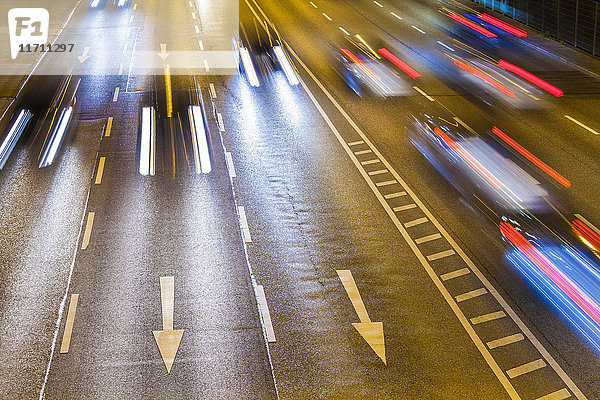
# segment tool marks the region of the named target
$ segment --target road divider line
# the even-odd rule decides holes
[[[200,33],[198,25],[195,25],[195,30],[198,35]]]
[[[351,147],[357,145],[364,144],[364,141],[360,140],[358,141],[356,141],[347,143],[347,145]]]
[[[376,186],[379,187],[392,185],[397,183],[397,181],[395,180],[389,180],[387,181],[386,181],[375,183]]]
[[[403,18],[395,13],[393,12],[391,12],[391,15],[395,17],[400,20],[403,20]]]
[[[132,15],[129,20],[129,23],[132,23],[134,19],[134,16]]]
[[[520,333],[516,334],[515,334],[491,341],[486,343],[489,349],[492,349],[504,346],[524,340],[524,336]]]
[[[378,159],[372,159],[374,160],[369,160],[361,162],[361,165],[369,165],[379,163],[381,163],[382,162]]]
[[[462,302],[488,293],[486,289],[484,288],[480,288],[462,294],[455,297],[456,302]]]
[[[415,243],[418,244],[420,244],[439,239],[442,237],[439,233],[435,233],[435,234],[428,235],[417,239],[415,239]]]
[[[115,102],[119,101],[118,100],[120,89],[120,87],[116,87],[116,89],[115,89],[112,101]]]
[[[507,375],[512,379],[518,376],[535,371],[536,370],[544,367],[547,365],[545,361],[541,359],[537,359],[539,360],[532,361],[523,365],[510,369],[506,371]]]
[[[412,209],[417,208],[417,205],[415,204],[407,204],[409,205],[405,205],[392,208],[394,212],[397,212],[404,211]]]
[[[315,3],[311,1],[311,2],[308,3],[311,4],[316,10],[318,8],[316,4]]]
[[[571,397],[571,393],[565,388],[564,388],[557,391],[551,393],[547,395],[541,397],[535,400],[563,400],[568,398]]]
[[[106,128],[105,127],[105,132],[104,136],[106,137],[110,137],[113,121],[113,117],[109,117],[107,121]]]
[[[427,256],[428,261],[432,261],[447,257],[452,255],[456,254],[454,250],[450,249],[451,250],[447,250],[443,251]]]
[[[413,86],[413,90],[414,89],[429,100],[430,101],[435,101],[432,97],[426,94],[426,93],[416,86]]]
[[[332,21],[332,18],[327,15],[326,13],[322,13],[322,14],[327,20]]]
[[[204,60],[205,71],[208,72],[210,71],[208,60]]]
[[[368,172],[369,177],[370,176],[373,176],[387,173],[390,172],[386,169],[381,169],[383,170],[379,170]]]
[[[507,314],[503,311],[496,311],[498,312],[494,312],[486,314],[476,317],[470,319],[471,323],[474,325],[487,322],[505,317],[506,315]]]
[[[95,213],[93,212],[89,212],[84,233],[84,235],[81,248],[83,250],[87,249],[88,246],[90,242],[91,234],[94,221]]]
[[[372,153],[372,150],[368,149],[366,150],[358,151],[353,154],[358,155],[366,154],[371,153]]]
[[[456,50],[451,47],[440,41],[437,41],[438,45],[439,44],[445,48],[450,51],[455,52],[455,51]]]
[[[230,152],[225,152],[225,154],[226,162],[230,178],[236,178],[236,173],[233,162],[232,155]]]
[[[338,27],[338,28],[347,35],[350,36],[350,33],[341,26]]]
[[[124,71],[124,64],[122,63],[120,63],[119,72],[118,71],[118,76],[122,76]]]
[[[374,0],[373,2],[378,6],[381,8],[385,7],[380,3],[379,2]]]
[[[384,195],[385,200],[386,199],[390,199],[400,197],[405,196],[408,194],[404,191],[400,191],[402,192],[397,192]]]
[[[568,115],[564,115],[566,118],[583,128],[596,135],[599,135],[600,133],[597,131],[584,124],[572,117]]]
[[[214,85],[213,83],[209,83],[209,90],[212,98],[215,99],[217,98],[216,90]]]
[[[95,182],[96,185],[101,184],[104,168],[106,157],[100,157]]]
[[[251,243],[252,241],[248,224],[244,206],[238,206],[238,212],[240,225],[242,233],[242,236],[245,243]]]
[[[217,114],[217,119],[219,128],[221,132],[225,131],[224,123],[222,115],[219,111]]]
[[[203,41],[201,40],[198,41],[200,50],[203,51],[205,50],[204,47]]]
[[[258,297],[258,304],[260,308],[261,314],[267,337],[267,341],[270,343],[276,342],[276,339],[268,306],[264,289],[262,285],[257,285],[256,289]]]
[[[189,1],[188,2],[189,6],[192,8],[193,8],[193,4],[191,0]]]
[[[196,16],[195,12],[191,12],[192,18],[194,20],[196,20]]]
[[[66,322],[60,349],[59,353],[62,354],[68,353],[70,347],[70,343],[71,339],[78,300],[79,294],[72,294],[70,300]]]
[[[404,224],[404,227],[407,228],[413,227],[427,222],[429,221],[427,217],[422,217],[408,222]]]
[[[470,273],[470,270],[467,268],[462,268],[451,272],[440,275],[440,280],[445,281],[462,276]]]
[[[426,32],[417,27],[413,25],[410,26],[419,32],[423,34],[426,34]]]

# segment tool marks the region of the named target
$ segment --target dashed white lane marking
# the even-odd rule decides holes
[[[422,217],[408,222],[404,224],[404,227],[407,228],[413,227],[424,223],[428,222],[428,218],[426,217]]]
[[[491,341],[486,343],[489,349],[493,349],[499,347],[505,346],[514,343],[524,340],[524,336],[520,333],[516,333],[518,334],[515,334]]]
[[[391,12],[391,15],[395,17],[400,20],[404,19],[403,18],[395,13],[393,12]]]
[[[106,137],[110,137],[113,121],[113,117],[109,117],[107,121],[106,128],[105,127],[105,132],[104,136]]]
[[[123,75],[124,68],[124,64],[122,63],[120,63],[120,65],[118,75],[121,76]]]
[[[584,124],[572,117],[568,115],[564,115],[566,118],[583,128],[596,135],[599,135],[600,133],[597,131]]]
[[[233,162],[232,155],[230,152],[225,152],[226,162],[229,174],[229,175],[231,178],[235,178],[236,177],[236,173]]]
[[[350,36],[350,33],[342,27],[340,25],[338,28],[347,35]]]
[[[495,312],[486,314],[476,317],[470,319],[471,323],[474,325],[482,323],[487,322],[505,317],[506,315],[504,311],[499,311]]]
[[[512,379],[516,377],[536,370],[544,367],[547,365],[545,361],[541,359],[537,359],[539,360],[532,361],[523,365],[510,369],[506,371],[507,375]]]
[[[565,388],[559,390],[549,394],[541,397],[535,400],[563,400],[568,398],[572,396],[571,395],[569,391]]]
[[[138,5],[136,2],[133,7],[134,12],[136,9],[137,11],[137,7]]]
[[[390,180],[386,181],[375,183],[376,186],[379,187],[387,186],[392,185],[397,183],[397,181],[395,180]]]
[[[195,25],[195,30],[198,35],[200,33],[198,25]]]
[[[216,90],[214,85],[213,83],[209,83],[209,87],[210,93],[212,98],[215,99],[217,98]]]
[[[128,48],[128,44],[126,43],[123,48],[123,52],[124,54],[126,53]]]
[[[446,281],[455,278],[471,273],[469,272],[471,271],[467,268],[462,268],[458,270],[457,270],[444,274],[441,275],[440,278],[442,281]]]
[[[90,240],[95,214],[94,212],[89,212],[84,233],[83,241],[82,242],[81,249],[84,250],[88,247]]]
[[[199,40],[199,47],[201,51],[204,51],[204,47],[203,42],[202,40]]]
[[[311,1],[312,2],[309,2],[315,9],[318,8],[316,4],[315,3]]]
[[[429,100],[430,101],[435,101],[432,97],[428,95],[422,90],[416,86],[413,86],[413,90],[414,89]]]
[[[71,339],[78,300],[79,294],[72,294],[69,305],[68,313],[60,349],[59,353],[63,354],[68,353],[70,347],[70,343]]]
[[[193,4],[191,0],[188,2],[188,3],[190,7],[193,7]]]
[[[418,244],[420,244],[438,239],[439,239],[442,237],[439,233],[435,233],[427,236],[416,239],[415,238],[415,243]]]
[[[240,225],[242,233],[242,236],[245,243],[251,243],[252,241],[249,228],[245,211],[245,208],[242,206],[238,206],[238,210]]]
[[[404,191],[400,191],[402,192],[397,192],[384,195],[385,200],[386,199],[390,199],[400,197],[405,196],[408,194]]]
[[[455,297],[455,301],[459,302],[465,301],[485,294],[489,292],[484,288],[478,288],[480,289],[473,290],[462,294]]]
[[[364,144],[364,141],[360,140],[358,141],[356,141],[352,142],[346,144],[351,147],[357,145]]]
[[[386,169],[380,169],[382,170],[378,170],[369,172],[368,173],[369,176],[373,176],[387,173],[390,172]]]
[[[377,1],[374,0],[373,2],[378,6],[382,8],[384,7],[382,4]]]
[[[326,13],[322,13],[322,14],[327,20],[332,21],[332,18],[327,15]]]
[[[436,42],[450,51],[455,52],[455,49],[452,48],[444,43],[440,41],[438,41]]]
[[[425,32],[419,28],[413,25],[410,26],[419,32],[423,34],[426,34],[426,32]]]
[[[358,151],[353,154],[357,155],[361,155],[365,154],[372,153],[372,150],[371,149],[367,149],[367,150]]]
[[[415,204],[407,204],[409,205],[405,205],[392,208],[394,212],[397,212],[404,211],[412,209],[417,208],[417,205]]]
[[[116,87],[113,97],[113,102],[117,102],[118,100],[120,89],[120,87]]]
[[[100,157],[99,162],[97,173],[96,177],[95,182],[96,185],[101,184],[102,180],[103,173],[106,157]]]
[[[225,129],[222,115],[219,111],[217,114],[217,118],[218,126],[221,132],[225,131]]]
[[[361,162],[361,165],[367,165],[379,163],[382,162],[378,159],[372,159],[374,160],[369,160]]]
[[[205,71],[208,72],[209,70],[209,65],[207,60],[204,60]]]
[[[263,286],[261,285],[257,285],[256,288],[258,296],[260,311],[261,309],[261,314],[267,337],[267,340],[269,343],[276,342],[275,334],[273,328],[269,310],[266,299]]]
[[[129,23],[132,23],[134,19],[134,16],[132,15],[129,20]]]
[[[191,15],[192,15],[192,19],[195,20],[196,20],[196,16],[195,12],[192,12]]]
[[[447,257],[452,255],[456,254],[455,251],[450,249],[451,250],[447,250],[443,251],[430,255],[427,256],[428,261],[432,261]]]

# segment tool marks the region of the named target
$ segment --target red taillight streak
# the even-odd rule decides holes
[[[502,59],[498,61],[498,66],[503,68],[518,75],[545,90],[549,93],[557,97],[561,97],[564,94],[562,90],[544,80],[521,68]]]
[[[472,73],[483,80],[510,97],[516,98],[516,94],[492,78],[488,76],[484,73],[458,60],[454,60],[454,64],[465,70]]]
[[[481,175],[489,182],[498,189],[502,189],[502,183],[499,181],[492,175],[475,159],[467,152],[463,149],[453,140],[448,136],[439,128],[435,127],[434,132],[455,151],[470,165]]]
[[[600,236],[584,223],[576,218],[572,224],[574,232],[581,236],[587,240],[596,250],[600,251]]]
[[[498,128],[495,125],[492,129],[492,132],[517,151],[557,181],[562,185],[567,188],[571,186],[571,182],[565,178],[549,166],[532,154],[522,146],[515,141]]]
[[[530,243],[511,225],[505,222],[501,222],[500,227],[501,231],[508,240],[528,258],[547,276],[572,300],[591,318],[600,326],[600,307],[584,292],[578,287],[535,247]]]
[[[363,61],[358,58],[358,57],[348,50],[342,48],[341,50],[352,60],[356,63],[364,70],[370,75],[375,78],[379,77],[369,68],[365,65]]]
[[[387,59],[414,79],[422,76],[422,75],[398,58],[393,54],[385,48],[382,48],[377,51]]]
[[[527,32],[507,23],[489,15],[485,13],[477,16],[482,20],[487,22],[516,36],[519,37],[527,37]]]
[[[449,16],[453,19],[462,24],[482,34],[487,37],[497,37],[497,35],[482,27],[458,15],[450,12]]]

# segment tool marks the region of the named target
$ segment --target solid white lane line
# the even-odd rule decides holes
[[[70,344],[75,317],[79,294],[72,294],[70,300],[66,322],[60,349],[59,353],[64,354],[69,352]]]
[[[219,111],[217,114],[217,116],[218,126],[221,132],[225,131],[225,129],[222,115]]]
[[[99,162],[98,168],[96,176],[95,183],[96,185],[101,184],[103,173],[106,157],[100,157]]]
[[[216,90],[214,85],[213,83],[209,83],[209,87],[210,93],[212,98],[215,99],[217,98]]]
[[[455,299],[458,303],[459,302],[465,301],[471,299],[488,293],[486,289],[485,288],[481,288],[456,296]]]
[[[387,173],[390,172],[386,169],[381,169],[383,170],[379,170],[368,172],[369,177],[370,176],[373,176]]]
[[[118,100],[120,89],[120,87],[116,87],[113,97],[113,102],[117,102]]]
[[[84,235],[81,248],[83,250],[87,249],[87,248],[89,244],[93,225],[95,213],[93,212],[89,212],[84,233]]]
[[[579,219],[583,222],[591,229],[594,231],[599,235],[600,235],[600,230],[580,214],[574,214],[575,217]]]
[[[524,336],[520,333],[518,333],[488,342],[486,344],[490,350],[495,348],[500,347],[514,343],[524,340]]]
[[[264,324],[267,337],[267,340],[269,343],[276,342],[276,340],[273,328],[269,310],[266,299],[263,286],[261,285],[257,285],[256,288],[258,296],[258,301],[261,313],[263,324]]]
[[[406,211],[407,210],[417,208],[416,204],[407,204],[409,205],[405,205],[392,208],[394,212]]]
[[[597,131],[584,124],[572,117],[568,115],[564,115],[566,118],[583,128],[596,135],[599,135],[600,133]]]
[[[505,317],[506,315],[504,311],[499,311],[495,312],[486,314],[476,317],[470,319],[470,322],[475,325],[478,324],[486,322]]]
[[[422,217],[408,222],[404,224],[404,227],[407,228],[413,227],[424,223],[428,222],[428,218],[426,217]]]
[[[316,4],[315,3],[311,1],[312,2],[309,2],[315,9],[318,8]]]
[[[414,89],[429,100],[430,101],[435,101],[432,97],[426,94],[426,93],[416,86],[413,86],[413,90]]]
[[[397,19],[402,20],[403,18],[396,14],[397,13],[391,12],[391,16],[392,15],[397,18]]]
[[[440,278],[442,281],[446,281],[451,279],[465,275],[470,273],[470,270],[467,268],[462,268],[458,270],[457,270],[447,273],[441,275]]]
[[[123,75],[124,65],[125,64],[121,63],[120,64],[118,75],[121,76]]]
[[[371,153],[372,153],[372,150],[371,149],[367,149],[367,150],[358,151],[353,154],[358,155],[366,154]]]
[[[338,28],[347,35],[350,36],[350,33],[342,27],[340,25]]]
[[[455,49],[452,48],[444,43],[440,41],[438,41],[436,42],[450,51],[455,52]]]
[[[423,34],[426,34],[426,32],[425,32],[419,28],[413,25],[411,25],[411,27]]]
[[[356,141],[347,143],[347,145],[351,147],[352,146],[363,144],[364,144],[364,141],[360,140],[358,141]]]
[[[248,243],[252,242],[246,215],[244,206],[238,206],[238,210],[240,225],[244,242]]]
[[[327,20],[332,21],[332,18],[327,15],[326,13],[322,13],[322,14]]]
[[[198,35],[200,33],[198,25],[195,25],[195,30]]]
[[[378,6],[382,8],[384,7],[382,4],[377,1],[374,0],[373,2]]]
[[[361,165],[367,165],[379,163],[382,162],[378,159],[372,159],[374,160],[369,160],[361,162]]]
[[[416,239],[415,238],[415,243],[418,244],[420,244],[438,239],[439,239],[442,237],[439,233],[435,233],[435,234],[430,235]]]
[[[375,183],[376,186],[379,187],[391,185],[395,184],[398,182],[395,180],[389,180],[387,181]]]
[[[517,367],[510,369],[506,371],[507,374],[511,379],[516,377],[536,370],[544,367],[547,365],[545,361],[541,359],[536,360]]]
[[[113,121],[113,117],[109,117],[107,121],[106,128],[105,127],[105,132],[104,136],[106,137],[110,137]]]
[[[390,199],[400,197],[405,196],[408,194],[404,191],[400,191],[402,192],[397,192],[389,194],[384,195],[385,200],[386,199]]]
[[[559,390],[549,394],[541,397],[535,400],[563,400],[568,398],[572,396],[571,395],[569,391],[565,388]]]
[[[455,251],[450,249],[450,250],[443,251],[427,256],[428,261],[432,261],[450,256],[456,254]]]
[[[226,162],[229,174],[229,175],[231,178],[235,178],[236,177],[236,173],[233,162],[232,155],[230,152],[225,152]]]

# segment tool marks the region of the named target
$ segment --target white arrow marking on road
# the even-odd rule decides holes
[[[81,64],[82,63],[87,60],[91,56],[88,56],[89,50],[90,52],[91,47],[85,47],[82,55],[81,56],[77,56]]]
[[[164,62],[166,59],[170,54],[166,52],[166,50],[167,44],[160,44],[161,50],[161,52],[157,54],[161,57],[161,58]]]
[[[174,277],[160,277],[161,298],[162,312],[163,330],[159,331],[153,331],[154,336],[165,365],[169,375],[183,335],[184,330],[173,330],[174,295]]]
[[[383,322],[371,322],[351,272],[348,270],[336,270],[337,273],[347,293],[361,322],[352,324],[373,350],[381,359],[386,366],[385,349],[383,326]]]

